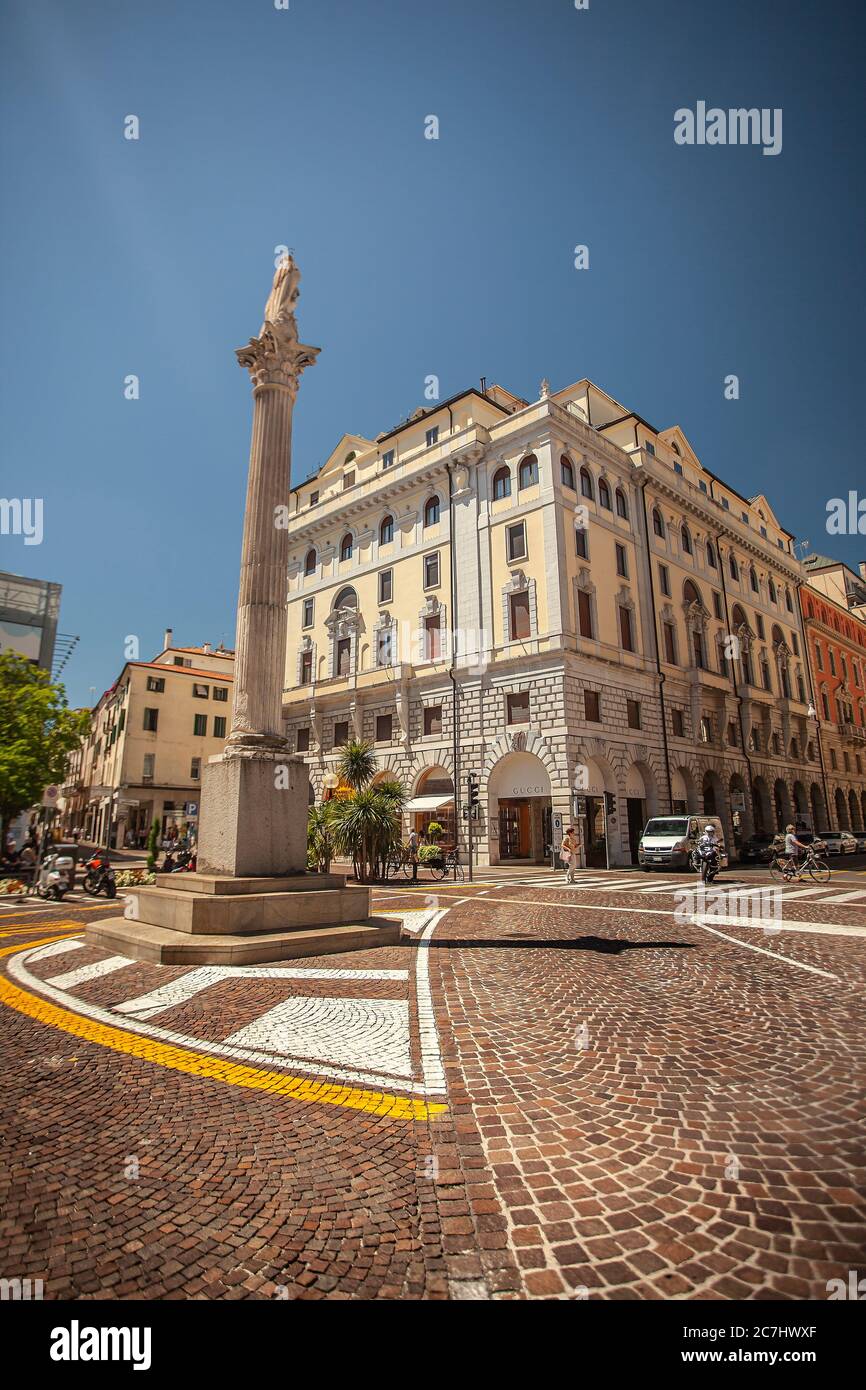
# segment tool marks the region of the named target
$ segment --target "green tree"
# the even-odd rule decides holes
[[[401,784],[390,782],[374,787],[366,786],[349,797],[337,798],[328,803],[328,815],[333,843],[340,853],[352,859],[356,878],[361,882],[368,882],[377,877],[383,877],[389,857],[398,848],[401,838],[402,816],[405,794]]]
[[[329,803],[311,806],[308,814],[307,847],[308,867],[327,873],[330,869],[330,863],[333,852],[329,811]]]
[[[63,781],[69,755],[89,730],[90,712],[69,709],[64,687],[51,681],[50,673],[37,667],[14,651],[0,653],[0,833],[4,847],[10,823],[15,817],[41,799],[45,786]]]

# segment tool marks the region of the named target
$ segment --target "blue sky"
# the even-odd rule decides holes
[[[569,0],[437,0],[292,0],[286,12],[266,0],[8,0],[3,5],[1,172],[5,197],[0,264],[3,495],[45,498],[43,545],[0,537],[0,568],[62,582],[61,629],[82,638],[65,675],[72,703],[89,703],[120,671],[125,636],[138,634],[145,659],[158,650],[165,625],[181,643],[232,641],[251,409],[249,385],[232,352],[258,330],[278,244],[294,247],[302,273],[301,335],[323,351],[303,380],[294,417],[295,481],[317,468],[345,430],[374,436],[422,403],[425,376],[438,374],[443,398],[485,377],[531,397],[545,375],[556,389],[586,374],[659,428],[679,422],[706,465],[747,495],[766,490],[788,528],[853,564],[866,557],[866,536],[828,537],[826,500],[865,485],[860,453],[863,382],[864,219],[859,6],[779,0],[593,0],[583,13]],[[674,110],[697,104],[783,108],[783,152],[770,158],[754,147],[677,147]],[[589,245],[590,270],[573,270],[573,246]],[[127,114],[140,117],[140,140],[122,138]],[[137,373],[142,397],[125,401],[123,380]],[[440,140],[422,138],[427,114],[439,116]],[[740,400],[724,400],[727,374],[740,377]]]

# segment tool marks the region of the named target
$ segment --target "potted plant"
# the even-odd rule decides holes
[[[427,844],[421,846],[419,853],[419,863],[427,865],[435,865],[440,868],[444,860],[443,850],[440,842],[444,833],[442,825],[435,821],[431,821],[426,828]]]

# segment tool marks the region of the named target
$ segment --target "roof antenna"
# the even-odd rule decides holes
[[[481,375],[480,382],[481,390],[482,394],[486,394],[486,377]]]

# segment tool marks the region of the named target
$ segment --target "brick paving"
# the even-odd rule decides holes
[[[341,998],[408,1001],[414,1066],[419,1056],[415,964],[425,951],[447,1084],[448,1114],[419,1122],[241,1087],[210,1076],[187,1075],[62,1031],[9,1007],[0,1008],[6,1150],[0,1170],[0,1228],[6,1276],[44,1278],[46,1298],[65,1298],[824,1298],[826,1281],[865,1267],[862,986],[866,938],[724,927],[728,941],[673,917],[667,895],[646,899],[629,890],[591,900],[582,889],[550,891],[509,881],[450,908],[428,942],[303,962],[310,969],[409,970],[409,980],[342,980]],[[238,978],[213,984],[151,1021],[213,1046],[293,995],[327,999],[329,982]],[[72,988],[75,1000],[105,1009],[185,975],[185,970],[132,964]],[[866,926],[866,909],[806,901],[787,910],[786,919]],[[106,956],[87,946],[33,963],[30,973],[41,982]],[[0,943],[22,946],[52,935],[50,921],[74,921],[75,908],[46,913]]]

